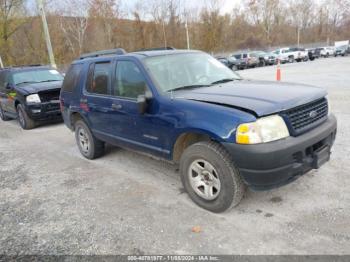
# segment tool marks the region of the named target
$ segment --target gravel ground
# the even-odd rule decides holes
[[[248,192],[247,196],[237,208],[223,214],[213,214],[199,208],[183,193],[183,189],[175,166],[132,152],[116,148],[108,148],[106,156],[96,161],[88,161],[82,158],[76,147],[73,134],[62,124],[41,127],[31,131],[22,131],[16,121],[0,122],[0,254],[68,254],[72,255],[101,254],[253,254],[350,254],[350,169],[349,165],[350,153],[350,58],[329,58],[306,63],[282,65],[282,78],[286,81],[311,84],[328,89],[333,110],[338,118],[339,130],[331,161],[317,171],[313,171],[288,186],[266,192]],[[246,78],[274,80],[276,67],[267,67],[239,72]],[[191,232],[194,226],[200,226],[200,233]]]

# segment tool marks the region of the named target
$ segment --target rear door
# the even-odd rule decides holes
[[[6,83],[5,78],[6,73],[7,72],[4,71],[0,72],[0,102],[2,109],[6,111],[7,93],[6,95],[5,81]]]
[[[4,111],[9,112],[15,114],[16,110],[14,104],[14,100],[16,96],[16,91],[12,89],[11,90],[6,88],[9,83],[12,83],[12,80],[8,71],[5,71],[0,73],[0,93],[1,105]]]
[[[91,130],[104,138],[108,138],[108,136],[111,132],[111,127],[110,123],[112,111],[113,111],[112,104],[113,101],[111,95],[112,68],[113,64],[112,60],[106,60],[90,64],[89,71],[86,83],[85,90],[83,91],[84,95],[80,102],[83,105],[85,105],[88,107],[84,109],[88,112],[86,115],[90,125]]]

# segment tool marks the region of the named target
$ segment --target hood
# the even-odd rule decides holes
[[[31,94],[35,94],[43,91],[47,91],[61,88],[63,82],[61,81],[57,81],[53,82],[49,82],[37,83],[24,84],[16,87],[15,89],[27,95]]]
[[[263,81],[238,80],[236,81],[214,86],[188,90],[183,90],[174,92],[174,99],[185,99],[211,103],[243,109],[252,112],[259,117],[276,113],[302,105],[316,100],[325,97],[327,94],[326,90],[321,88],[298,84]]]

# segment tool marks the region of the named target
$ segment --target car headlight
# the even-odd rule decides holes
[[[34,95],[30,95],[26,97],[27,104],[28,103],[41,103],[41,102],[40,98],[38,94],[32,94]]]
[[[249,123],[245,123],[238,126],[236,133],[236,143],[241,144],[257,144],[270,142],[282,139],[290,136],[288,129],[283,118],[277,115],[265,117],[259,119],[255,122]]]

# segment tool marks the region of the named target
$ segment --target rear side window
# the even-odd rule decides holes
[[[87,92],[97,94],[101,94],[103,95],[110,94],[109,89],[110,91],[111,76],[111,72],[112,66],[111,62],[100,62],[102,63],[98,63],[90,65],[89,73],[88,78],[88,82],[86,88]]]
[[[77,86],[82,68],[83,65],[81,64],[75,64],[70,67],[64,79],[63,85],[62,87],[62,91],[69,92],[73,92],[73,91]]]

